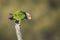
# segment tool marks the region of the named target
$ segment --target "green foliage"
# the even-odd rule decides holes
[[[20,21],[25,18],[25,14],[23,13],[19,10],[17,11],[13,14],[13,18],[16,20]]]

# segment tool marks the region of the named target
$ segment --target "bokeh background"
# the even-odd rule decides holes
[[[10,15],[8,14],[13,13],[17,10],[19,10],[28,11],[32,16],[32,20],[25,20],[21,22],[22,27],[21,28],[22,36],[23,40],[60,40],[60,0],[0,0],[0,40],[17,40],[17,39],[15,31],[15,26],[14,28],[15,24],[14,21],[9,20]]]

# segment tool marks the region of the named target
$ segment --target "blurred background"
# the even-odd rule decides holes
[[[21,22],[22,27],[21,28],[22,36],[23,40],[60,40],[60,0],[0,0],[0,40],[17,40],[17,39],[15,31],[15,26],[14,28],[15,24],[14,21],[9,20],[10,15],[8,14],[13,13],[17,10],[19,10],[28,11],[32,16],[32,20],[25,20]]]

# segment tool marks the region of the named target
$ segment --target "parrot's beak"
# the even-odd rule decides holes
[[[27,12],[26,13],[27,19],[31,20],[32,18],[31,19],[31,14]]]

